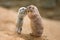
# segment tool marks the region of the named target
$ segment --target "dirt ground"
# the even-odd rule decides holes
[[[13,11],[13,10],[10,10],[0,7],[0,40],[24,40],[29,37],[30,40],[34,40],[33,39],[29,37],[29,35],[28,34],[31,33],[30,21],[29,18],[27,16],[24,18],[23,31],[22,31],[22,35],[21,36],[19,35],[19,37],[16,32],[16,19],[17,19],[17,12]],[[43,32],[43,36],[45,36],[45,38],[47,38],[48,40],[60,40],[60,21],[54,21],[54,20],[50,20],[45,18],[42,18],[43,27],[44,27],[44,32]],[[42,40],[40,38],[35,39],[35,40]],[[44,38],[44,37],[41,37]],[[22,36],[22,37],[21,37]]]

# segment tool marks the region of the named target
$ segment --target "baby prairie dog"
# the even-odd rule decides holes
[[[23,22],[23,19],[26,15],[25,11],[26,13],[26,7],[21,7],[20,9],[19,7],[18,13],[17,22],[17,26],[16,24],[17,29],[16,30],[18,34],[21,34]]]
[[[41,37],[43,32],[43,28],[41,18],[40,14],[37,7],[33,5],[31,5],[27,7],[27,14],[31,21],[31,25],[32,33],[29,34],[32,36],[37,37]]]

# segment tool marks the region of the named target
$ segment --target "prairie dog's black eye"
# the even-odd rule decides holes
[[[29,9],[34,10],[34,7],[31,7],[30,5]]]
[[[31,9],[31,7],[28,8]]]
[[[31,8],[34,9],[34,7]]]

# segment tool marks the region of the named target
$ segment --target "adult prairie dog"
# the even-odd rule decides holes
[[[43,28],[41,18],[40,14],[37,7],[33,5],[31,5],[27,7],[27,14],[31,21],[31,25],[32,33],[29,35],[36,37],[41,37],[43,32]]]

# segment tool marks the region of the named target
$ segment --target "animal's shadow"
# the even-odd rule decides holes
[[[49,40],[45,37],[47,36],[41,37],[32,37],[31,35],[27,34],[22,34],[17,36],[19,36],[19,37],[24,39],[27,40]]]

